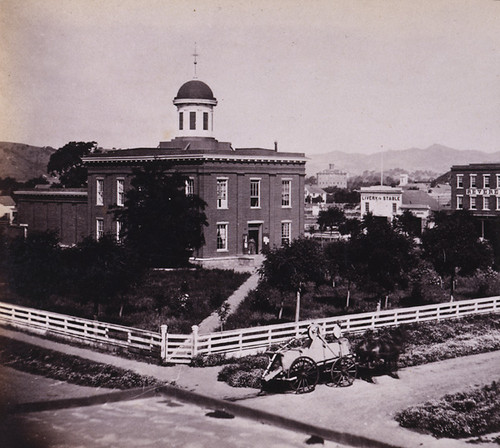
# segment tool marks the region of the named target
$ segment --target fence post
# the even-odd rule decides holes
[[[197,355],[198,349],[198,329],[199,329],[198,325],[193,325],[192,328],[192,351],[191,356],[194,357]]]
[[[167,353],[168,333],[168,326],[164,324],[163,326],[162,324],[160,328],[161,332],[161,358],[162,360],[166,360]]]

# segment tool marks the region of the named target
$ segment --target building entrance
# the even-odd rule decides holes
[[[248,253],[251,255],[258,254],[260,250],[261,246],[261,224],[248,224]]]

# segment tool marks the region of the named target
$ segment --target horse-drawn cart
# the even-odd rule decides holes
[[[321,375],[328,375],[330,379],[329,385],[340,387],[351,386],[357,374],[357,365],[348,340],[342,337],[340,326],[336,325],[333,332],[334,342],[327,342],[325,338],[321,333],[319,326],[311,324],[306,332],[308,337],[304,345],[303,338],[294,338],[283,345],[275,351],[265,352],[269,357],[269,363],[261,378],[264,387],[274,381],[283,381],[288,382],[293,390],[297,393],[311,392],[315,387]]]

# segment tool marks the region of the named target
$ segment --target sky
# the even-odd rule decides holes
[[[172,102],[180,86],[194,77],[193,55],[196,41],[198,78],[208,84],[219,102],[214,112],[214,136],[220,141],[230,141],[234,147],[273,147],[276,140],[280,150],[314,154],[338,151],[365,153],[412,148],[426,148],[435,143],[463,150],[500,151],[500,0],[265,0],[242,1],[236,0],[0,0],[0,140],[58,148],[70,141],[96,141],[103,148],[157,147],[158,142],[174,138],[177,124],[176,109]]]

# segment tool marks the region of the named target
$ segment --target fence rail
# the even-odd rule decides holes
[[[166,325],[162,326],[159,333],[60,314],[0,302],[0,323],[44,334],[55,334],[88,343],[100,343],[105,345],[125,348],[131,351],[138,351],[156,356],[167,362],[178,363],[189,363],[194,356],[201,355],[223,353],[237,356],[267,349],[272,345],[281,343],[306,331],[312,320],[280,324],[199,335],[197,326],[193,326],[191,335],[170,334]],[[351,333],[407,323],[454,318],[483,313],[500,312],[500,296],[490,297],[408,308],[393,309],[376,312],[339,316],[313,320],[321,326],[325,334],[332,334],[335,325],[339,324],[344,332]]]

